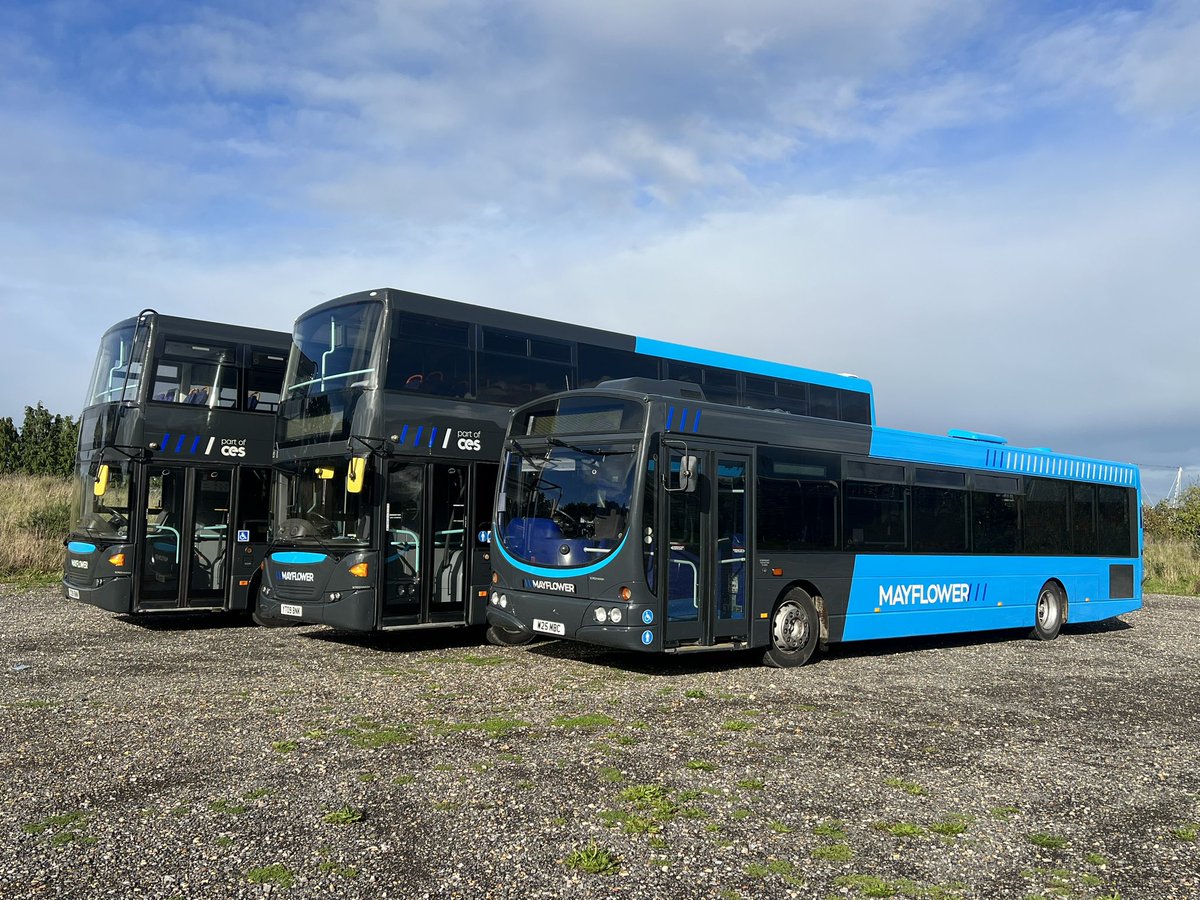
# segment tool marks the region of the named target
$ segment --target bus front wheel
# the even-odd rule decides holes
[[[490,643],[497,646],[517,646],[525,644],[532,640],[532,635],[518,630],[511,630],[490,624],[486,631],[486,640]]]
[[[1065,617],[1065,603],[1063,595],[1058,585],[1052,582],[1048,582],[1042,586],[1038,596],[1034,627],[1030,636],[1043,641],[1054,640],[1058,635]]]
[[[797,588],[789,592],[778,604],[771,619],[770,644],[765,652],[763,661],[767,665],[782,668],[800,666],[809,661],[818,643],[820,632],[819,621],[815,605],[810,595],[804,590]]]

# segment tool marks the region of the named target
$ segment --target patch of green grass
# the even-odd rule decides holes
[[[731,818],[735,820],[743,820],[750,817],[753,813],[750,809],[742,808],[734,810],[731,814]]]
[[[1085,855],[1085,860],[1090,864],[1099,867],[1107,866],[1108,862],[1107,858],[1101,854],[1096,852],[1090,852]]]
[[[96,842],[95,838],[78,831],[69,830],[58,832],[51,837],[50,842],[53,846],[64,846],[68,844],[75,843],[86,845],[90,845]]]
[[[1041,832],[1034,832],[1026,835],[1028,841],[1038,847],[1043,849],[1054,850],[1060,850],[1065,848],[1068,844],[1067,839],[1047,833]]]
[[[271,742],[271,746],[273,750],[279,753],[284,754],[293,752],[298,749],[298,745],[297,740],[287,739]]]
[[[878,830],[884,831],[896,837],[908,838],[917,837],[922,835],[926,832],[922,827],[914,823],[906,822],[875,822],[872,826]]]
[[[335,875],[343,878],[354,879],[358,878],[358,871],[356,867],[350,866],[344,866],[329,860],[324,860],[319,864],[318,868],[321,873]]]
[[[571,717],[557,717],[550,722],[551,726],[566,728],[592,728],[614,726],[618,721],[605,714],[594,713]]]
[[[60,847],[73,843],[88,845],[95,843],[96,839],[84,833],[81,829],[89,817],[88,813],[76,810],[48,817],[42,820],[22,825],[22,830],[28,834],[41,835],[48,832],[51,845]]]
[[[718,768],[716,764],[708,761],[700,760],[689,760],[686,765],[688,769],[699,771],[712,771]]]
[[[594,841],[585,846],[572,849],[563,860],[563,864],[566,868],[584,872],[590,874],[598,874],[602,875],[613,874],[619,870],[619,857],[611,850],[601,847]]]
[[[397,776],[392,780],[392,784],[399,786],[410,784],[416,780],[416,776],[411,774],[403,774],[398,776]]]
[[[621,791],[620,799],[642,808],[658,805],[668,800],[670,794],[666,789],[659,785],[640,784],[631,786]]]
[[[817,859],[835,862],[848,862],[854,855],[854,851],[850,846],[844,843],[836,843],[817,847],[812,852],[812,856]]]
[[[470,665],[477,666],[489,666],[504,665],[510,663],[510,658],[503,656],[488,656],[468,655],[462,658],[462,661]]]
[[[372,750],[395,745],[410,744],[414,739],[410,732],[409,726],[405,724],[397,724],[384,726],[368,720],[358,720],[355,727],[337,729],[338,734],[347,738],[352,745],[359,748]]]
[[[242,799],[249,800],[256,800],[265,798],[271,795],[272,791],[268,788],[256,788],[243,793]]]
[[[1170,831],[1172,836],[1179,840],[1187,842],[1196,842],[1200,835],[1200,824],[1192,823],[1186,823]]]
[[[722,726],[723,730],[737,732],[750,730],[755,727],[753,723],[744,720],[737,719],[724,722]]]
[[[865,874],[856,874],[837,877],[834,882],[838,887],[847,887],[863,896],[871,898],[885,898],[897,896],[898,887],[877,876]]]
[[[947,837],[952,837],[957,836],[967,831],[970,823],[969,818],[961,815],[951,815],[944,819],[934,823],[929,826],[929,830],[937,834]]]
[[[745,790],[759,791],[765,789],[765,782],[760,779],[742,779],[737,782],[737,786]]]
[[[363,821],[365,815],[363,811],[349,806],[344,806],[338,809],[328,812],[323,818],[323,822],[329,824],[344,825],[357,823]]]
[[[215,812],[231,815],[240,815],[246,812],[247,808],[245,805],[235,804],[223,798],[218,798],[209,802],[209,809]]]
[[[621,770],[614,767],[602,767],[598,773],[601,780],[607,783],[619,783],[624,779]]]
[[[1011,806],[1001,806],[990,809],[989,813],[994,819],[1005,820],[1020,813],[1019,807]]]
[[[779,820],[774,820],[769,823],[769,827],[772,832],[779,834],[786,834],[791,833],[796,829]]]
[[[215,842],[215,845],[223,849],[228,849],[234,845],[234,841],[232,837],[223,835],[217,838]]]
[[[887,777],[884,782],[888,786],[901,790],[913,796],[922,796],[928,794],[927,789],[918,783],[895,777]]]
[[[832,838],[840,841],[847,839],[847,834],[844,829],[845,824],[843,820],[831,819],[815,825],[812,829],[813,834],[824,837]]]
[[[247,874],[247,879],[250,883],[261,884],[271,884],[290,889],[295,884],[295,875],[283,864],[276,863],[250,870]]]
[[[693,699],[703,699],[708,697],[707,692],[701,689],[689,689],[684,692],[685,697]]]

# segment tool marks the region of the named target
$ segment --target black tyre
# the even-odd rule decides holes
[[[519,630],[511,630],[492,625],[489,625],[486,632],[486,640],[490,643],[497,646],[517,646],[525,644],[532,640],[532,635]]]
[[[1065,598],[1057,583],[1048,582],[1040,589],[1037,601],[1034,626],[1030,636],[1043,641],[1054,640],[1058,635],[1065,618]]]
[[[783,668],[804,665],[812,656],[820,638],[820,623],[814,602],[806,591],[797,588],[790,591],[777,605],[771,619],[770,644],[764,654],[764,665]]]

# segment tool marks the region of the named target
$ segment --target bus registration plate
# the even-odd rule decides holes
[[[302,607],[294,604],[280,604],[280,613],[287,616],[300,617],[302,616]]]
[[[80,599],[80,593],[78,589],[69,587],[67,589],[68,598],[78,600]]]
[[[535,618],[532,623],[533,631],[560,636],[565,636],[565,627],[563,623],[559,622],[537,619]]]

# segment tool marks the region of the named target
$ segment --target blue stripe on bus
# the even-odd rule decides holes
[[[1036,598],[1042,586],[1049,580],[1059,581],[1067,592],[1068,620],[1073,623],[1097,621],[1141,608],[1141,597],[1114,599],[1108,596],[1108,560],[1082,557],[995,557],[859,554],[856,558],[843,635],[845,641],[1012,628],[1032,628],[1036,617]],[[1142,561],[1138,559],[1111,559],[1111,564],[1134,565],[1134,585],[1142,583]]]
[[[679,427],[680,432],[686,431],[687,426],[688,412],[689,412],[687,408],[682,409],[681,417]]]
[[[418,426],[417,428],[413,446],[418,447],[420,446],[422,434],[425,426]]]
[[[670,431],[672,427],[673,417],[674,419],[674,407],[669,405],[668,410],[666,425],[665,430]]]
[[[1080,458],[1044,450],[998,449],[979,442],[876,427],[872,432],[870,456],[932,464],[975,467],[1017,475],[1054,477],[1133,487],[1140,485],[1140,475],[1136,466]]]
[[[754,374],[873,394],[872,384],[868,380],[850,376],[833,374],[805,368],[697,348],[635,336],[635,352],[679,361],[719,367]]]
[[[399,440],[398,442],[400,446],[404,446],[406,442],[407,435],[409,427],[406,423],[402,428]]]
[[[434,426],[432,429],[427,447],[432,448],[436,439],[437,434],[439,429],[438,426]]]
[[[166,450],[169,443],[170,437],[170,433],[165,433],[161,441],[159,446],[164,450]]]
[[[561,580],[589,575],[605,567],[618,557],[628,538],[627,534],[617,546],[602,560],[592,565],[584,567],[554,568],[533,566],[519,561],[506,551],[501,541],[495,541],[495,545],[505,560],[515,568],[525,573],[544,578],[551,578]]]
[[[697,409],[695,415],[693,427],[692,431],[694,433],[698,432],[700,421],[701,414],[702,410]]]
[[[185,439],[186,435],[180,435],[175,448],[175,453],[180,453],[183,443]]]
[[[199,443],[201,439],[201,435],[197,435],[193,441],[189,452],[193,455],[195,454]]]
[[[84,554],[91,553],[96,551],[96,545],[89,543],[77,541],[72,541],[68,543],[68,550],[73,553]]]
[[[328,558],[325,554],[319,553],[295,551],[288,551],[286,552],[277,552],[271,554],[271,561],[286,564],[316,564],[324,561]]]

